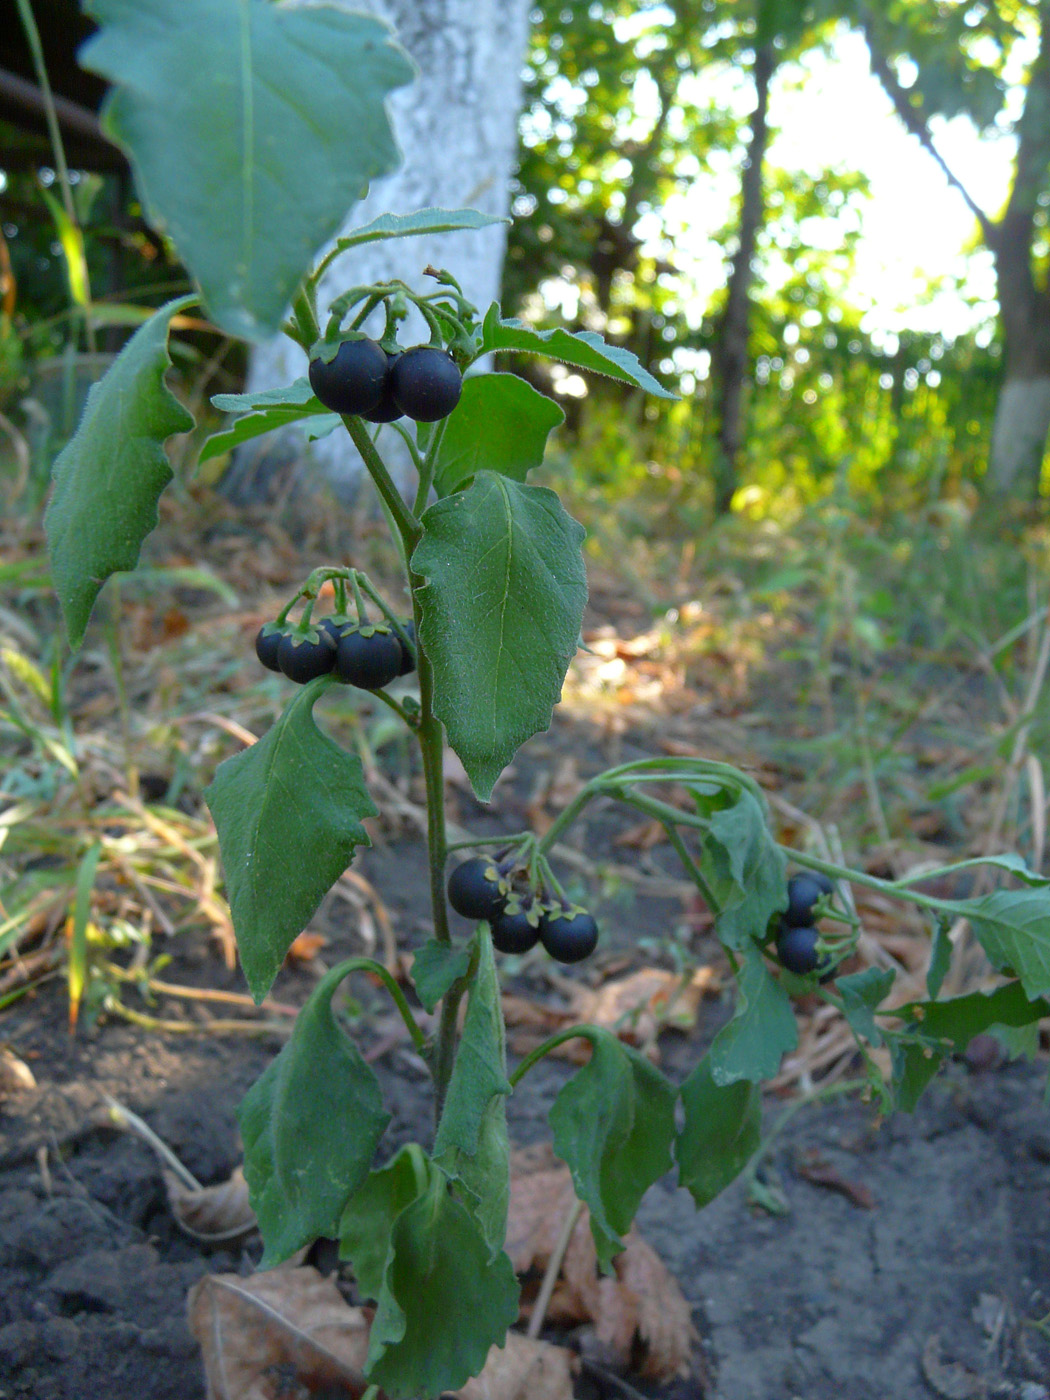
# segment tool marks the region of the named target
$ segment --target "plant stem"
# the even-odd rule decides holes
[[[368,434],[361,419],[353,415],[344,415],[342,420],[395,523],[404,543],[406,555],[410,555],[422,535],[422,528],[418,520],[405,504],[375,446]]]
[[[293,319],[298,331],[298,337],[301,347],[309,354],[310,347],[321,337],[311,292],[305,283],[300,285],[293,302]]]
[[[530,1052],[526,1056],[510,1075],[509,1080],[512,1089],[516,1087],[525,1074],[540,1060],[560,1045],[573,1038],[584,1038],[591,1041],[592,1045],[600,1032],[598,1027],[585,1024],[578,1024],[556,1033]]]

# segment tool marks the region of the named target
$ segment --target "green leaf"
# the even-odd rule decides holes
[[[727,1085],[717,1084],[712,1075],[709,1056],[704,1056],[682,1085],[681,1096],[684,1112],[684,1125],[675,1142],[675,1155],[679,1169],[679,1185],[689,1190],[698,1209],[706,1205],[734,1180],[759,1147],[761,1139],[761,1093],[755,1084],[743,1080]]]
[[[894,971],[870,967],[860,972],[836,979],[836,988],[843,1000],[846,1018],[854,1032],[876,1047],[882,1043],[882,1036],[873,1014],[889,993],[895,978]]]
[[[518,376],[505,372],[467,377],[460,401],[446,422],[435,461],[435,488],[441,497],[457,489],[480,470],[494,471],[523,482],[529,470],[542,464],[549,433],[564,421],[564,413],[550,398],[542,394]]]
[[[748,789],[742,787],[732,794],[732,804],[714,811],[703,847],[701,870],[718,905],[714,926],[720,941],[727,946],[738,950],[762,940],[771,917],[786,907],[786,862],[784,854],[771,835],[762,805]]]
[[[571,333],[563,329],[538,331],[515,319],[501,319],[499,303],[493,303],[486,314],[483,325],[480,353],[499,351],[534,353],[638,387],[657,397],[673,401],[677,396],[662,386],[642,365],[634,354],[620,347],[607,344],[600,335],[587,331]]]
[[[926,977],[927,993],[932,1000],[937,998],[950,964],[952,952],[952,944],[949,935],[950,919],[946,915],[937,917],[935,924],[931,947],[930,959]]]
[[[738,979],[738,1003],[734,1018],[716,1035],[708,1053],[712,1077],[716,1084],[723,1086],[742,1080],[754,1082],[773,1078],[778,1072],[782,1056],[796,1047],[798,1040],[797,1024],[787,993],[770,973],[757,947],[752,944],[744,948],[744,965]]]
[[[509,219],[485,214],[477,210],[467,208],[452,210],[429,208],[407,215],[385,214],[339,238],[334,246],[339,252],[373,241],[467,230],[478,230],[495,224],[510,223]]]
[[[194,297],[182,297],[161,308],[133,335],[103,378],[90,389],[84,413],[76,433],[54,461],[54,492],[44,517],[53,577],[71,647],[79,648],[98,592],[112,573],[135,568],[143,541],[157,524],[159,498],[173,475],[162,445],[171,435],[192,430],[195,421],[165,386],[164,375],[171,362],[167,346],[169,323],[175,313],[193,302]]]
[[[327,409],[316,398],[308,379],[304,375],[288,385],[250,393],[218,394],[211,397],[211,404],[222,412],[242,414],[281,409],[306,415],[328,413]]]
[[[509,1150],[505,1103],[511,1088],[506,1076],[504,1026],[499,985],[491,938],[484,929],[477,934],[478,964],[468,995],[468,1006],[445,1102],[434,1143],[434,1159],[468,1194],[467,1206],[480,1227],[493,1256],[504,1246],[509,1198]]]
[[[461,1203],[449,1195],[443,1178],[435,1178],[426,1192],[399,1214],[392,1230],[389,1257],[372,1327],[365,1373],[394,1400],[434,1397],[457,1389],[481,1370],[492,1346],[502,1344],[519,1311],[519,1287],[509,1258],[502,1252],[493,1260],[481,1230]]]
[[[307,686],[293,699],[275,725],[256,744],[220,764],[204,795],[216,825],[234,927],[245,977],[257,1003],[266,996],[292,942],[307,924],[326,893],[350,863],[357,846],[371,844],[361,821],[378,813],[366,790],[360,758],[346,752],[316,727],[311,708],[330,682],[324,678]]]
[[[411,975],[420,1002],[428,1012],[432,1013],[454,983],[468,973],[470,960],[470,946],[457,946],[431,939],[416,952],[413,962]]]
[[[379,1298],[388,1261],[394,1223],[402,1212],[429,1188],[438,1170],[415,1143],[403,1146],[387,1165],[370,1173],[365,1181],[348,1200],[339,1224],[340,1257],[349,1260],[363,1297],[375,1299]]]
[[[887,1036],[890,1044],[893,1070],[893,1084],[897,1108],[904,1112],[913,1112],[923,1092],[938,1071],[944,1059],[944,1053],[920,1041]]]
[[[672,1166],[671,1144],[675,1134],[674,1113],[676,1090],[650,1062],[607,1031],[593,1028],[589,1035],[593,1049],[591,1060],[570,1079],[559,1093],[549,1113],[555,1153],[570,1167],[577,1195],[588,1206],[599,1263],[606,1272],[611,1270],[613,1256],[624,1247],[621,1235],[630,1227],[645,1191]]]
[[[332,996],[348,969],[340,965],[325,976],[298,1015],[290,1040],[241,1102],[237,1115],[244,1142],[244,1168],[252,1206],[258,1218],[265,1244],[261,1268],[276,1265],[319,1236],[336,1236],[347,1201],[366,1179],[377,1145],[391,1117],[383,1108],[379,1082],[351,1040],[340,1030],[331,1007]]]
[[[201,464],[230,450],[243,442],[271,431],[299,424],[304,427],[308,440],[314,441],[337,429],[342,424],[339,415],[330,412],[317,400],[307,379],[303,377],[286,386],[254,393],[213,395],[211,403],[221,411],[243,415],[235,422],[209,437],[202,446],[199,458]]]
[[[79,51],[80,64],[115,84],[103,111],[106,132],[128,152],[150,222],[166,231],[203,291],[210,315],[230,334],[258,340],[278,330],[289,302],[314,256],[338,231],[348,211],[372,180],[395,169],[400,159],[383,102],[389,92],[412,81],[415,70],[384,22],[331,5],[293,7],[257,0],[89,0],[85,7],[103,26]]]
[[[428,580],[419,593],[422,612],[420,639],[435,672],[435,710],[480,799],[487,802],[496,779],[522,742],[547,729],[578,639],[587,594],[582,552],[583,529],[564,511],[554,491],[520,484],[483,470],[470,487],[433,504],[423,515],[424,534],[412,557],[412,568]]]
[[[980,898],[949,902],[953,915],[967,917],[977,938],[996,969],[1014,971],[1030,998],[1050,994],[1050,891],[1041,886],[1014,890],[999,890]]]

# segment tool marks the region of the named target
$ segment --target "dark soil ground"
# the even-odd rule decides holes
[[[937,1080],[914,1115],[879,1123],[861,1103],[843,1101],[804,1108],[775,1140],[763,1177],[786,1201],[787,1213],[776,1217],[751,1207],[739,1182],[700,1215],[670,1177],[655,1186],[644,1203],[638,1223],[692,1302],[712,1384],[676,1383],[675,1400],[704,1393],[719,1400],[915,1400],[930,1396],[1039,1398],[1050,1394],[1050,1347],[1034,1323],[1050,1313],[1050,1119],[1044,1099],[1045,1064],[977,1069],[959,1061]],[[3,1040],[31,1067],[38,1086],[0,1103],[0,1396],[53,1400],[197,1400],[205,1394],[202,1368],[184,1316],[186,1289],[206,1271],[251,1271],[260,1245],[207,1251],[180,1232],[170,1214],[157,1158],[142,1140],[100,1124],[97,1110],[104,1092],[136,1111],[204,1183],[222,1181],[239,1160],[234,1107],[280,1045],[279,1040],[165,1037],[111,1022],[69,1038],[63,986],[56,981],[3,1013]],[[406,947],[425,937],[425,888],[419,843],[403,837],[359,854],[359,870],[388,896],[391,915]],[[395,1045],[376,1063],[392,1119],[390,1146],[427,1133],[430,1109],[425,1074],[406,1049]],[[542,772],[571,750],[585,772],[600,757],[593,741],[581,747],[579,726],[561,724],[518,765],[498,804],[500,820],[512,828]],[[548,1105],[571,1068],[548,1060],[525,1080],[510,1105],[512,1136],[522,1146],[545,1138]],[[635,895],[626,907],[606,909],[613,943],[665,936],[682,909],[666,898]],[[241,988],[204,940],[178,939],[169,980]],[[662,1046],[667,1073],[682,1078],[729,1011],[712,999],[691,1036],[665,1035]],[[327,907],[318,925],[329,935],[326,963],[358,948]],[[315,968],[283,972],[274,995],[301,1002],[314,983]],[[870,1207],[806,1178],[814,1159],[830,1166]],[[599,813],[583,839],[594,852],[608,847],[615,818]],[[365,1049],[381,1034],[365,991],[359,1018]],[[459,794],[460,816],[479,827],[486,820],[471,798]],[[517,988],[542,997],[542,979],[526,967]],[[771,1098],[765,1123],[775,1122],[784,1104]],[[621,758],[633,757],[632,745],[618,740]]]
[[[923,1400],[1050,1399],[1050,1323],[1050,1261],[1050,1131],[1045,1062],[1002,1064],[993,1055],[948,1065],[912,1115],[879,1122],[865,1105],[845,1099],[801,1109],[772,1143],[761,1183],[787,1207],[779,1216],[758,1210],[739,1181],[700,1214],[670,1176],[648,1193],[638,1223],[692,1302],[710,1384],[675,1382],[667,1400]],[[281,1039],[161,1035],[109,1020],[68,1036],[65,985],[57,978],[7,1008],[0,1017],[0,1040],[30,1067],[38,1087],[0,1096],[0,1400],[203,1400],[204,1372],[186,1321],[186,1290],[206,1272],[251,1271],[261,1251],[256,1237],[235,1248],[206,1249],[180,1231],[169,1209],[159,1162],[143,1140],[104,1124],[98,1111],[107,1093],[141,1116],[202,1183],[222,1182],[239,1161],[235,1105],[280,1048]],[[702,921],[670,882],[666,848],[613,847],[613,838],[638,821],[598,806],[571,835],[579,859],[562,873],[591,892],[605,932],[599,957],[570,974],[591,979],[648,960],[671,966],[670,942],[678,934],[701,962],[718,955]],[[659,717],[646,727],[616,710],[585,723],[569,696],[553,730],[521,752],[487,812],[458,784],[450,789],[454,819],[478,833],[527,827],[545,807],[545,785],[585,777],[599,767],[657,752],[668,731]],[[431,1109],[425,1070],[404,1046],[392,1042],[378,997],[354,984],[360,1004],[355,1027],[364,1050],[386,1043],[375,1064],[392,1118],[387,1149],[428,1133]],[[419,836],[405,826],[360,853],[354,865],[385,899],[401,949],[412,949],[427,937],[426,881]],[[547,1109],[572,1068],[547,1060],[526,1078],[510,1102],[512,1140],[523,1146],[547,1138]],[[203,933],[171,941],[170,982],[244,991]],[[715,704],[680,715],[677,733],[711,756],[752,764],[747,729],[727,730]],[[690,1035],[664,1034],[663,1068],[681,1080],[731,1012],[728,1002],[711,998]],[[329,939],[320,954],[327,966],[362,948],[343,905],[330,899],[312,926]],[[273,992],[281,1001],[301,1005],[316,981],[318,961],[285,969]],[[515,970],[511,988],[540,1001],[554,994],[540,963]],[[156,1014],[209,1019],[208,1007],[162,1002]],[[769,1096],[765,1126],[776,1124],[785,1101]],[[813,1183],[813,1167],[822,1165],[837,1187]]]

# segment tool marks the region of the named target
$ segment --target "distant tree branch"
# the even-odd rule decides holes
[[[871,71],[881,84],[893,104],[898,116],[909,133],[915,136],[940,168],[948,181],[961,195],[980,226],[984,236],[990,245],[994,242],[996,224],[977,203],[961,180],[948,165],[934,144],[926,116],[920,107],[913,105],[908,92],[901,84],[887,56],[880,45],[873,17],[868,7],[862,4],[859,8],[860,23],[869,49]]]

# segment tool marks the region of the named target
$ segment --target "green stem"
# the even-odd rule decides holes
[[[306,283],[301,284],[293,301],[293,320],[298,329],[298,338],[301,346],[308,354],[310,349],[321,337],[311,290]]]
[[[826,1101],[867,1088],[867,1080],[860,1079],[844,1081],[814,1090],[810,1093],[799,1098],[787,1106],[770,1131],[763,1139],[758,1149],[746,1167],[742,1179],[746,1186],[755,1179],[759,1166],[768,1155],[774,1141],[795,1116],[804,1108],[816,1102]]]
[[[382,690],[376,690],[371,692],[374,696],[397,714],[409,730],[416,730],[416,719],[393,697]]]
[[[405,553],[409,557],[422,535],[422,527],[418,519],[406,506],[361,419],[353,415],[344,415],[342,420],[395,523],[404,544]]]
[[[828,875],[832,879],[872,888],[894,899],[904,900],[940,913],[946,913],[957,918],[961,912],[956,902],[923,894],[911,888],[907,882],[892,882],[832,863],[781,844],[781,848],[792,862]]]
[[[563,834],[591,800],[599,793],[598,780],[591,779],[580,791],[577,795],[563,810],[539,840],[537,844],[537,849],[540,853],[550,851]]]
[[[698,888],[704,900],[713,913],[717,910],[718,904],[707,884],[699,868],[674,825],[665,824],[664,829],[684,868]]]
[[[593,1045],[601,1032],[597,1026],[581,1024],[563,1030],[550,1037],[527,1055],[508,1077],[512,1090],[535,1064],[560,1045],[573,1038],[587,1038]]]
[[[422,1055],[426,1049],[426,1037],[414,1018],[404,993],[394,977],[383,964],[367,957],[352,957],[339,964],[326,976],[331,979],[333,986],[354,971],[366,971],[380,978],[391,996],[408,1030],[416,1051]]]

